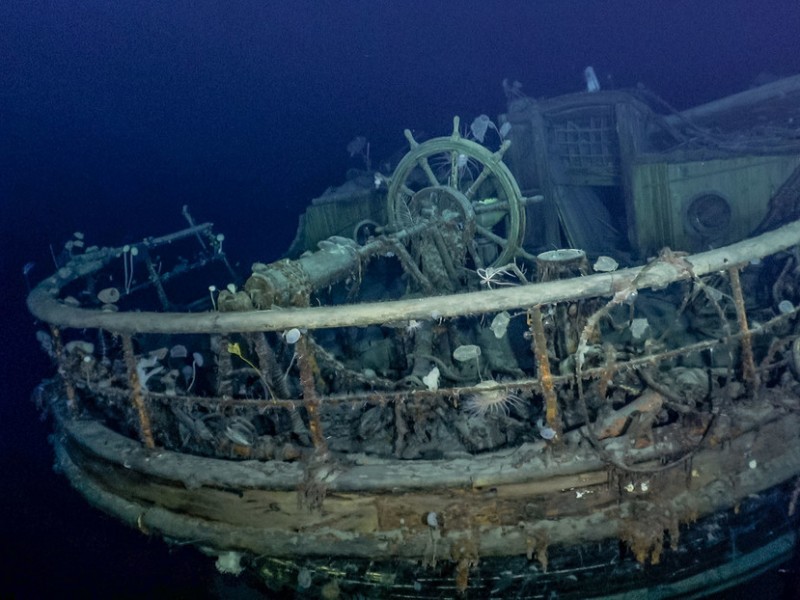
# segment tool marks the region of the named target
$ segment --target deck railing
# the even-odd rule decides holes
[[[78,254],[32,291],[27,302],[33,314],[50,328],[39,337],[59,369],[53,397],[65,398],[69,413],[97,418],[113,429],[138,438],[144,445],[231,459],[292,460],[311,453],[358,452],[396,458],[437,458],[459,450],[475,453],[534,442],[558,446],[571,436],[587,436],[602,457],[622,469],[638,467],[604,449],[602,439],[626,434],[638,446],[650,444],[657,429],[692,424],[701,439],[708,434],[718,399],[756,398],[762,386],[777,386],[800,367],[797,328],[800,221],[723,248],[689,256],[666,250],[643,266],[558,280],[447,295],[297,308],[221,312],[214,278],[235,277],[220,246],[222,242],[208,223],[123,248],[97,249]],[[115,288],[116,303],[99,293],[114,281],[124,280],[126,289]],[[220,287],[229,299],[248,293],[233,284]],[[669,459],[672,465],[691,453],[684,448]]]

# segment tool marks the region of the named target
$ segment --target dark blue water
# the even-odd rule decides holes
[[[367,136],[375,160],[404,148],[403,128],[436,135],[449,133],[454,113],[470,119],[481,113],[494,115],[504,109],[502,78],[521,81],[528,96],[553,96],[583,89],[583,67],[593,65],[604,87],[628,87],[643,83],[680,109],[745,89],[761,74],[800,74],[800,4],[795,0],[568,2],[425,1],[155,2],[5,0],[0,5],[0,266],[3,283],[0,376],[4,384],[0,408],[0,596],[163,597],[224,597],[209,561],[186,548],[176,549],[125,528],[90,508],[53,469],[48,426],[40,422],[28,398],[32,388],[51,368],[33,339],[34,326],[24,307],[23,264],[34,260],[33,279],[47,275],[52,267],[49,246],[59,249],[75,230],[84,232],[89,244],[115,244],[181,228],[180,206],[188,204],[198,221],[213,220],[226,235],[226,251],[246,264],[276,259],[292,240],[300,211],[329,185],[341,183],[347,168],[361,166],[349,159],[345,146],[355,135]],[[762,597],[792,597],[786,582],[798,576],[774,571],[754,587]]]

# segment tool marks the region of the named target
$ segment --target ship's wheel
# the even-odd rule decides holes
[[[455,116],[452,135],[448,137],[437,137],[418,144],[409,130],[404,131],[411,148],[398,165],[390,181],[388,191],[388,213],[390,225],[398,229],[407,229],[418,223],[435,218],[446,220],[449,225],[455,223],[465,235],[466,254],[473,269],[506,265],[513,261],[521,246],[525,228],[525,216],[521,193],[514,177],[502,159],[511,142],[506,139],[495,152],[471,140],[463,138],[459,131],[459,118]]]

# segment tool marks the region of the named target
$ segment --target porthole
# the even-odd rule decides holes
[[[730,226],[732,215],[731,206],[727,199],[716,193],[703,193],[693,198],[687,205],[685,213],[685,226],[688,234],[705,239],[713,239],[718,238],[725,234]]]

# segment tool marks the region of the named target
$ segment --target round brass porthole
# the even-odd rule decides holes
[[[723,236],[727,231],[731,223],[732,211],[729,201],[721,195],[716,193],[703,193],[693,198],[687,205],[685,213],[685,226],[688,233],[693,236],[708,239],[714,239]]]

